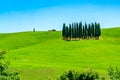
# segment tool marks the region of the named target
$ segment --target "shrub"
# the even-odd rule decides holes
[[[115,68],[111,67],[109,67],[108,72],[109,77],[110,75],[110,80],[120,80],[120,68],[116,67]]]
[[[71,71],[66,72],[62,75],[60,77],[58,80],[98,80],[99,78],[99,77],[98,73],[91,70],[84,72],[80,72],[69,70]]]
[[[13,72],[8,70],[8,68],[9,62],[7,62],[5,61],[5,57],[6,51],[2,51],[1,53],[0,51],[0,80],[20,80],[19,73],[19,71],[13,71]]]

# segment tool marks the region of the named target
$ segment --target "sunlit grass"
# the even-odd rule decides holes
[[[112,66],[120,65],[119,60],[120,62],[120,48],[119,50],[120,44],[120,28],[113,28],[111,29],[103,29],[102,31],[102,35],[100,40],[91,40],[71,41],[66,41],[62,40],[61,33],[61,32],[36,32],[25,32],[6,34],[0,34],[0,50],[6,49],[8,52],[7,57],[9,61],[10,59],[12,69],[13,68],[17,68],[21,69],[21,75],[23,79],[24,80],[37,80],[41,79],[42,80],[46,80],[50,77],[54,77],[58,75],[66,70],[73,69],[87,69],[92,68],[102,73],[106,73],[109,66],[114,65]]]

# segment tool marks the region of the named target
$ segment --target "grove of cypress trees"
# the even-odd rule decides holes
[[[86,21],[84,25],[82,25],[82,22],[78,22],[80,23],[73,23],[68,25],[70,26],[66,26],[66,25],[64,22],[63,25],[62,34],[63,40],[73,40],[88,39],[99,39],[100,35],[101,37],[101,32],[100,23],[95,23],[97,22],[89,24],[86,23]]]

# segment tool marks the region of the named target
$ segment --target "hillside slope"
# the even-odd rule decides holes
[[[14,33],[4,34],[0,34],[0,45],[1,43],[0,49],[8,49],[6,50],[11,49],[17,49],[30,46],[41,43],[43,43],[48,40],[54,39],[58,39],[60,36],[60,32],[54,33],[56,32],[20,32],[18,33]]]
[[[0,34],[0,50],[6,49],[8,51],[7,58],[10,59],[12,68],[20,68],[22,72],[22,76],[23,80],[47,80],[49,76],[52,76],[53,77],[58,75],[62,72],[66,70],[73,69],[87,69],[92,68],[101,72],[106,72],[107,68],[110,66],[120,65],[119,60],[120,62],[120,57],[119,59],[120,53],[120,48],[119,50],[120,44],[120,28],[113,28],[109,29],[102,29],[102,33],[101,40],[91,40],[71,41],[63,41],[61,36],[61,32],[25,32],[6,34]]]

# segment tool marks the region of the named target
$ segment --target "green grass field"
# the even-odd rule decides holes
[[[101,73],[107,74],[106,73],[109,66],[119,66],[120,64],[120,28],[110,28],[108,29],[102,29],[102,35],[100,40],[91,40],[71,41],[63,41],[61,36],[61,32],[60,31],[54,32],[29,32],[9,33],[0,34],[0,50],[7,50],[8,54],[6,56],[7,60],[10,60],[11,64],[10,65],[11,68],[20,69],[21,71],[21,76],[22,80],[48,80],[49,77],[53,77],[53,78],[58,76],[65,71],[68,70],[72,69],[77,70],[86,70],[90,68],[95,69],[93,70],[98,71]]]

